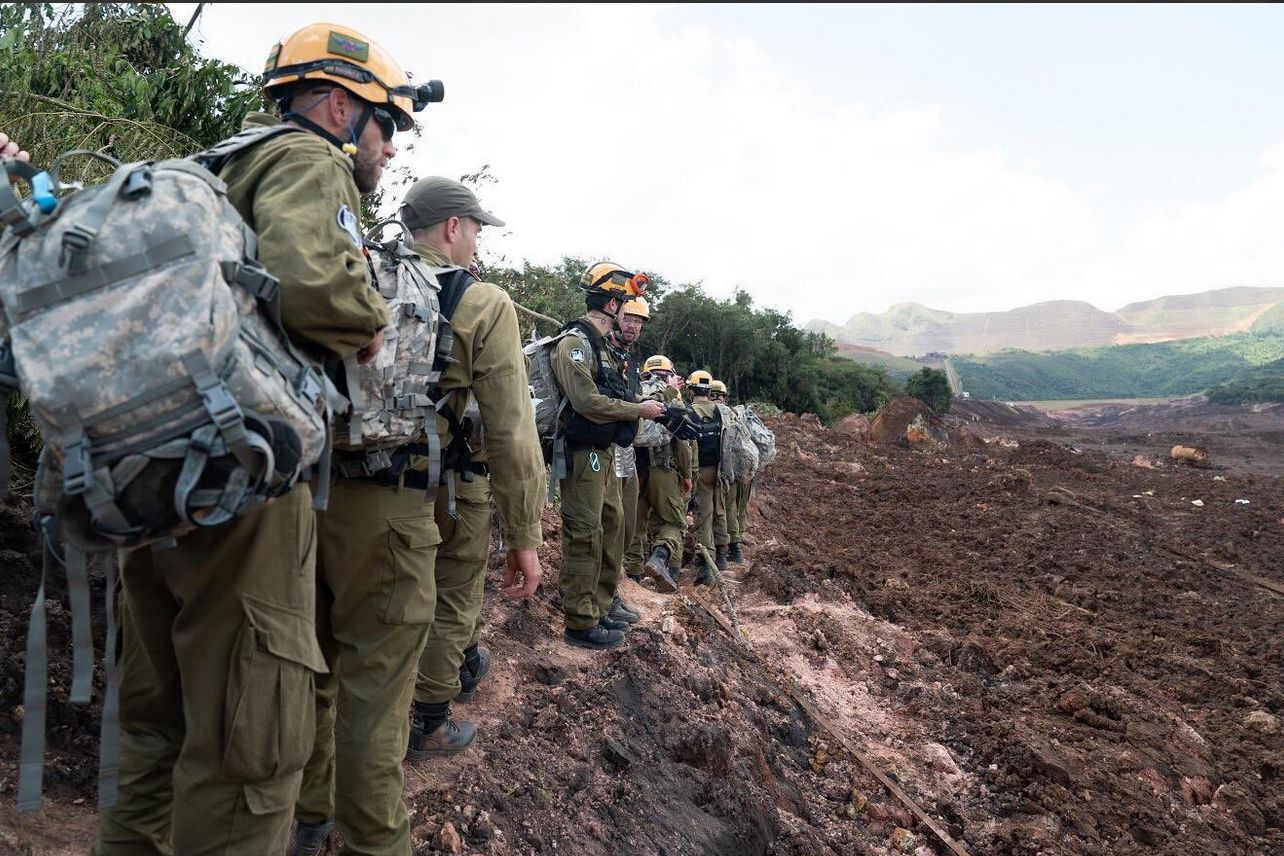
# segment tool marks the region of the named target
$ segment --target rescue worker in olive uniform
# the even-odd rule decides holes
[[[638,448],[639,472],[644,474],[639,502],[639,531],[633,546],[640,555],[648,542],[652,552],[645,564],[645,572],[655,580],[657,591],[672,592],[677,590],[677,575],[670,570],[670,559],[681,556],[682,540],[686,524],[686,497],[692,488],[691,470],[694,459],[690,442],[673,436],[668,442],[660,446]],[[665,355],[657,354],[648,358],[643,365],[644,391],[648,388],[645,384],[659,384],[664,391],[668,401],[680,404],[682,383],[671,362]]]
[[[450,483],[438,489],[435,516],[443,539],[438,548],[436,566],[436,609],[429,637],[419,661],[408,755],[413,760],[460,751],[474,741],[475,724],[450,719],[449,703],[466,692],[468,700],[491,665],[489,652],[478,645],[483,589],[490,544],[492,490],[503,521],[510,574],[504,594],[515,599],[532,595],[542,575],[536,550],[542,539],[540,516],[546,500],[543,459],[531,411],[525,363],[514,304],[502,287],[476,282],[465,291],[452,317],[454,365],[448,368],[439,387],[447,396],[448,412],[461,416],[470,411],[469,398],[475,399],[479,426],[463,419],[457,430],[484,437],[484,446],[469,447],[469,436],[459,437],[461,457],[448,454],[446,474]],[[469,188],[451,179],[435,177],[418,181],[407,193],[399,218],[414,231],[415,251],[432,264],[470,266],[476,253],[477,237],[483,225],[504,226],[504,222],[483,209]],[[456,440],[448,418],[440,417],[439,430],[442,448],[450,449]],[[514,568],[522,577],[523,585],[515,586]]]
[[[712,399],[713,379],[709,372],[701,370],[691,373],[686,383],[692,394],[691,410],[695,413],[693,420],[699,433],[697,441],[699,472],[697,491],[698,515],[696,525],[698,543],[713,552],[718,570],[726,570],[726,555],[728,539],[725,499],[725,487],[719,481],[719,466],[721,459],[722,418],[717,405]],[[712,583],[712,575],[702,557],[697,559],[700,570],[696,580],[697,585]]]
[[[640,484],[644,476],[635,448],[631,446],[617,447],[613,450],[616,474],[619,481],[624,521],[620,554],[626,570],[636,576],[640,569],[640,557],[631,569],[628,564],[628,554],[637,530],[645,528],[645,516],[640,527],[638,521]],[[640,359],[633,353],[644,324],[650,317],[649,306],[645,297],[638,297],[624,305],[616,320],[616,326],[606,337],[622,366],[623,377],[631,393],[636,397],[641,393]],[[623,602],[617,593],[613,599],[609,617],[614,620],[632,624],[640,619],[641,614]]]
[[[316,517],[309,488],[302,483],[286,495],[235,521],[182,536],[168,549],[144,548],[122,553],[121,754],[118,803],[101,816],[95,854],[263,854],[284,852],[303,768],[312,747],[315,727],[314,679],[327,670],[315,634]],[[373,359],[388,319],[383,302],[370,287],[356,220],[361,194],[374,191],[386,161],[396,153],[391,135],[414,125],[410,113],[425,104],[390,55],[350,28],[320,24],[305,27],[277,45],[268,59],[265,88],[287,121],[306,130],[273,137],[233,159],[221,172],[229,200],[257,235],[259,259],[280,281],[282,322],[295,343],[325,360]],[[251,112],[244,128],[278,124],[274,117]],[[339,67],[375,79],[362,84],[328,70]]]
[[[741,549],[741,541],[747,525],[747,510],[752,487],[753,475],[742,475],[728,483],[724,502],[727,522],[728,540],[726,558],[728,562],[743,562],[743,553]],[[727,387],[723,381],[715,379],[712,384],[713,394],[710,399],[717,404],[728,405]]]
[[[595,649],[614,648],[623,642],[627,623],[610,620],[609,614],[621,568],[623,517],[611,446],[632,444],[638,418],[655,419],[665,408],[656,400],[637,401],[622,380],[621,368],[604,340],[623,304],[643,293],[645,280],[610,262],[593,264],[580,279],[588,312],[567,326],[567,334],[556,343],[550,362],[559,388],[568,401],[564,428],[567,458],[553,463],[561,477],[562,552],[559,585],[565,619],[565,640],[572,645]]]

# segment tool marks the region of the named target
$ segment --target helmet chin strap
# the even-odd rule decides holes
[[[282,113],[282,119],[304,127],[326,140],[349,156],[354,157],[358,150],[357,142],[362,134],[367,123],[373,115],[373,107],[367,103],[357,117],[349,123],[348,130],[350,139],[345,141],[324,127],[300,113],[295,111],[289,111]],[[315,102],[312,107],[316,106]]]

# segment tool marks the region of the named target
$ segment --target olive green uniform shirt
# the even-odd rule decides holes
[[[573,333],[558,341],[552,360],[553,371],[560,389],[567,398],[570,409],[592,422],[599,424],[618,421],[632,421],[640,418],[641,410],[639,404],[611,398],[599,392],[595,380],[598,364],[596,354],[580,335]],[[604,339],[599,346],[616,373],[621,372],[619,367]],[[572,352],[578,349],[583,353],[580,360],[572,358]],[[592,325],[587,315],[581,319]]]
[[[360,198],[354,183],[352,160],[315,133],[287,133],[267,141],[234,159],[222,173],[229,199],[258,237],[258,256],[267,269],[281,280],[282,325],[297,342],[320,349],[325,357],[344,359],[366,346],[389,321],[383,300],[370,285],[365,253],[342,222],[356,223],[360,213]],[[280,124],[276,117],[253,112],[244,120],[243,129]]]
[[[438,389],[451,396],[450,406],[461,418],[468,401],[469,389],[478,402],[484,434],[485,452],[494,498],[504,522],[505,543],[512,549],[533,549],[543,541],[540,517],[546,498],[544,464],[531,403],[526,366],[515,309],[506,291],[489,283],[474,283],[467,288],[452,316],[451,325],[454,337],[451,351],[454,361],[445,368]],[[444,254],[430,246],[416,243],[412,249],[431,265],[445,266],[451,264]],[[438,416],[438,431],[443,449],[452,438],[446,420]]]

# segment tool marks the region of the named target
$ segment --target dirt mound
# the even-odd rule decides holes
[[[974,399],[955,399],[952,403],[947,418],[949,422],[972,423],[984,423],[1005,427],[1048,428],[1057,426],[1058,422],[1042,410],[1026,405],[1012,405],[1001,401]]]
[[[909,397],[900,397],[889,402],[879,410],[869,427],[868,438],[870,442],[882,445],[898,445],[926,449],[936,448],[943,449],[952,445],[951,439],[943,421],[925,404],[917,399]]]
[[[835,424],[833,428],[836,432],[856,437],[863,438],[870,432],[870,420],[862,413],[852,413]]]

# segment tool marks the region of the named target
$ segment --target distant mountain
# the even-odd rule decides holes
[[[1197,294],[1168,296],[1129,305],[1112,314],[1083,301],[1049,301],[1002,312],[976,313],[953,313],[913,303],[898,304],[881,314],[859,313],[842,325],[818,320],[810,322],[806,329],[827,334],[839,343],[871,348],[902,356],[916,356],[935,352],[953,354],[982,354],[1013,348],[1029,351],[1049,351],[1115,344],[1155,342],[1223,335],[1276,325],[1284,311],[1284,288],[1231,287]]]

